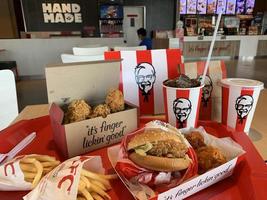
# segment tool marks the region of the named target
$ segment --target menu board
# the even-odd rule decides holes
[[[218,14],[222,12],[222,14],[230,15],[241,14],[252,14],[255,4],[255,0],[180,0],[180,6],[179,8],[180,14]]]
[[[226,8],[226,0],[218,0],[217,3],[217,9],[216,13],[219,14],[220,13],[225,14]]]
[[[98,14],[98,5],[97,1],[79,0],[25,0],[21,0],[22,9],[25,22],[25,30],[28,32],[41,32],[68,31],[82,31],[85,27],[90,27],[98,32],[99,27]]]
[[[197,7],[197,12],[200,14],[206,14],[207,4],[207,0],[198,0]]]
[[[186,0],[180,0],[180,14],[186,14]]]
[[[187,14],[196,14],[196,1],[198,0],[187,0]]]
[[[236,0],[229,0],[227,1],[226,14],[235,14],[236,2]]]
[[[217,0],[208,0],[207,10],[207,14],[215,14],[216,8],[216,6]]]
[[[236,3],[236,14],[244,14],[245,8],[245,0],[237,0]]]
[[[245,14],[252,14],[255,3],[255,0],[247,0],[246,3]]]

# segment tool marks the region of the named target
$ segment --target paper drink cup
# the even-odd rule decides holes
[[[247,79],[237,78],[229,78],[221,80],[222,92],[222,124],[223,124],[235,129],[237,131],[242,131],[248,134],[251,124],[257,103],[260,92],[264,87],[263,83],[259,81]]]
[[[179,88],[171,87],[164,85],[165,80],[163,83],[164,104],[166,116],[166,121],[177,128],[183,128],[196,127],[197,125],[199,115],[199,111],[201,99],[202,89],[204,85],[196,87],[188,88]]]

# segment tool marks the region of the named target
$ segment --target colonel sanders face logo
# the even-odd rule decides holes
[[[187,119],[189,116],[191,112],[192,107],[191,102],[187,99],[183,98],[179,98],[175,100],[174,99],[173,106],[173,110],[177,120],[178,120],[179,124],[179,128],[183,128],[183,124]]]
[[[203,102],[204,106],[207,106],[207,104],[211,96],[212,90],[213,90],[213,86],[211,78],[207,75],[205,78],[205,83],[204,81],[205,86],[203,88],[202,92],[202,96],[201,101]],[[202,80],[202,76],[199,76],[198,80],[199,79],[200,82]]]
[[[148,101],[149,91],[152,89],[156,79],[156,73],[154,67],[149,63],[140,63],[135,69],[135,73],[136,83],[137,83],[139,88],[142,92],[142,94],[144,97],[144,101]]]
[[[243,121],[243,119],[245,119],[249,113],[252,108],[254,101],[252,96],[248,95],[243,95],[242,97],[242,95],[238,97],[236,101],[235,107],[237,112],[237,114],[240,120],[240,123],[244,122]]]

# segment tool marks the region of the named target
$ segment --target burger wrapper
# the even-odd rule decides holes
[[[78,156],[65,161],[62,163],[46,175],[42,179],[35,189],[22,198],[25,200],[47,200],[56,199],[73,200],[77,199],[78,188],[80,177],[81,171],[83,168],[94,172],[100,173],[104,173],[104,167],[103,169],[101,158],[98,156]]]
[[[185,180],[196,175],[197,171],[197,162],[196,155],[193,149],[187,141],[181,134],[181,136],[184,141],[184,143],[188,146],[188,150],[187,154],[192,161],[189,167],[185,170],[173,173],[169,172],[160,172],[147,169],[141,167],[132,162],[128,157],[127,149],[127,145],[131,138],[147,129],[161,129],[165,131],[177,133],[178,130],[174,127],[166,123],[159,121],[153,121],[145,125],[145,127],[131,134],[128,134],[122,141],[119,151],[118,160],[115,167],[116,171],[122,176],[126,179],[132,183],[132,188],[134,183],[141,183],[151,187],[158,192],[162,192],[167,190],[179,184]]]
[[[21,159],[31,156],[35,155],[37,154],[32,154],[30,155],[26,155],[18,156],[11,160],[5,163],[0,166],[0,191],[24,191],[31,190],[32,184],[24,180],[24,174],[19,165]]]

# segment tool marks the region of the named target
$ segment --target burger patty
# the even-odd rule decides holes
[[[159,141],[155,143],[156,142],[151,143],[153,144],[153,148],[146,152],[149,155],[161,157],[176,158],[181,158],[185,157],[187,151],[187,147],[185,144],[181,143],[177,143],[176,141],[170,140],[166,140],[162,141]]]

